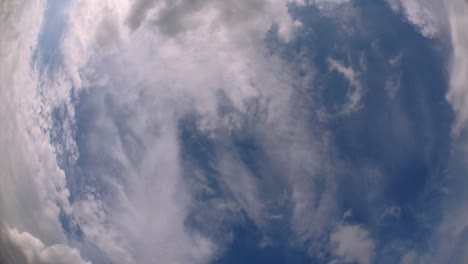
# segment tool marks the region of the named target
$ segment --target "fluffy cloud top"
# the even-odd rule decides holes
[[[352,263],[367,264],[372,263],[374,256],[375,243],[370,237],[367,231],[363,227],[355,225],[338,225],[335,230],[331,235],[331,242],[334,246],[336,253],[344,263]]]
[[[69,246],[62,244],[58,244],[50,246],[45,246],[42,241],[41,241],[27,232],[20,232],[15,229],[10,229],[5,227],[0,230],[0,259],[6,263],[42,264],[70,263],[71,264],[89,264],[91,263],[82,259],[78,250],[69,247]]]

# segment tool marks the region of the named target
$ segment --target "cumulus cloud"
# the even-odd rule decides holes
[[[5,227],[0,230],[0,260],[4,263],[44,264],[68,263],[73,264],[89,264],[91,263],[82,259],[78,250],[71,248],[64,244],[58,244],[49,246],[45,246],[42,241],[41,241],[27,232],[20,232],[16,229],[10,229]]]
[[[357,225],[353,225],[340,224],[336,228],[332,233],[330,239],[335,251],[335,253],[339,258],[336,262],[367,264],[372,263],[374,255],[375,243],[370,237],[369,233],[362,227]]]
[[[385,89],[390,98],[394,98],[400,89],[401,83],[401,73],[400,73],[398,68],[401,64],[402,54],[401,54],[391,58],[390,57],[389,64],[393,69],[396,73],[390,75],[387,79],[385,83],[384,89]]]

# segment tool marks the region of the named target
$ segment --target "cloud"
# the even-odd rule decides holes
[[[347,101],[343,107],[342,113],[349,114],[359,110],[362,106],[361,104],[361,100],[364,94],[364,90],[362,85],[358,78],[359,74],[352,69],[351,67],[347,67],[341,63],[334,59],[330,58],[328,61],[330,69],[338,72],[343,75],[343,77],[350,83],[350,88],[347,93]]]
[[[407,253],[403,255],[403,256],[400,263],[403,264],[411,264],[418,263],[418,256],[416,252],[412,251],[411,251]]]
[[[291,37],[292,32],[294,25],[287,11],[287,4],[295,1],[285,1],[277,2],[266,0],[242,1],[194,1],[180,1],[176,2],[168,1],[140,0],[132,6],[126,21],[132,30],[136,30],[143,23],[156,26],[159,31],[170,36],[173,36],[201,26],[220,27],[225,27],[236,34],[240,33],[245,34],[258,33],[262,34],[262,32],[248,32],[255,31],[261,27],[271,27],[275,22],[278,26],[280,35],[286,39]],[[258,13],[267,14],[264,16],[257,16]]]
[[[146,18],[148,12],[157,4],[162,1],[152,0],[138,0],[131,8],[128,17],[126,18],[126,22],[132,30],[136,30]]]
[[[381,216],[381,218],[385,218],[389,217],[392,218],[399,219],[401,215],[401,208],[397,206],[390,206],[385,209]]]
[[[390,74],[385,83],[384,89],[385,89],[390,98],[394,98],[400,89],[401,83],[401,73],[399,72],[399,68],[401,65],[402,54],[401,54],[391,58],[390,57],[389,64],[396,73]]]
[[[54,264],[59,263],[82,264],[92,264],[86,261],[81,258],[79,251],[63,244],[58,244],[50,246],[45,246],[42,241],[41,241],[27,232],[20,232],[16,229],[2,228],[0,231],[0,260],[3,263],[13,263],[36,264]]]
[[[312,4],[317,6],[320,10],[325,12],[336,7],[338,7],[344,4],[347,4],[351,2],[351,0],[311,0],[307,3],[310,4]]]
[[[339,261],[343,261],[345,263],[352,263],[367,264],[372,263],[374,257],[375,243],[370,237],[368,232],[362,226],[355,225],[339,224],[335,229],[330,236],[330,240],[334,248],[335,254],[339,257]]]
[[[453,50],[450,68],[450,88],[447,95],[447,99],[452,105],[457,115],[454,129],[454,133],[458,134],[461,130],[465,128],[468,117],[468,107],[467,100],[468,96],[466,88],[468,84],[468,35],[465,30],[468,25],[468,9],[467,4],[462,1],[450,1],[447,8],[449,13],[450,31],[452,46]]]
[[[439,19],[440,17],[439,11],[444,9],[439,1],[425,0],[387,0],[387,2],[392,9],[398,14],[402,14],[407,21],[412,24],[426,37],[431,38],[435,37],[439,34],[441,26],[443,21]]]

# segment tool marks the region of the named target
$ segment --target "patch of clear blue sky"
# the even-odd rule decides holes
[[[49,0],[46,5],[47,7],[44,15],[45,17],[39,37],[37,51],[36,49],[35,59],[38,66],[41,71],[48,71],[48,74],[52,74],[54,70],[55,70],[62,65],[62,57],[60,51],[60,45],[62,37],[66,29],[67,24],[66,17],[66,12],[67,8],[72,1],[73,0]]]

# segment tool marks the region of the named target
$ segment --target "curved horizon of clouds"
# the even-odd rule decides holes
[[[56,102],[47,100],[37,88],[39,83],[45,82],[37,72],[32,59],[34,55],[40,32],[46,3],[42,1],[2,1],[0,11],[0,20],[2,24],[0,31],[0,56],[2,63],[0,70],[0,94],[2,109],[0,116],[1,123],[0,142],[4,150],[0,156],[0,205],[1,239],[0,255],[3,261],[22,261],[22,263],[54,263],[66,261],[70,263],[85,263],[77,250],[66,246],[69,242],[61,226],[59,216],[62,212],[70,210],[69,195],[64,172],[59,168],[56,158],[56,150],[49,140],[51,129],[50,113]]]

